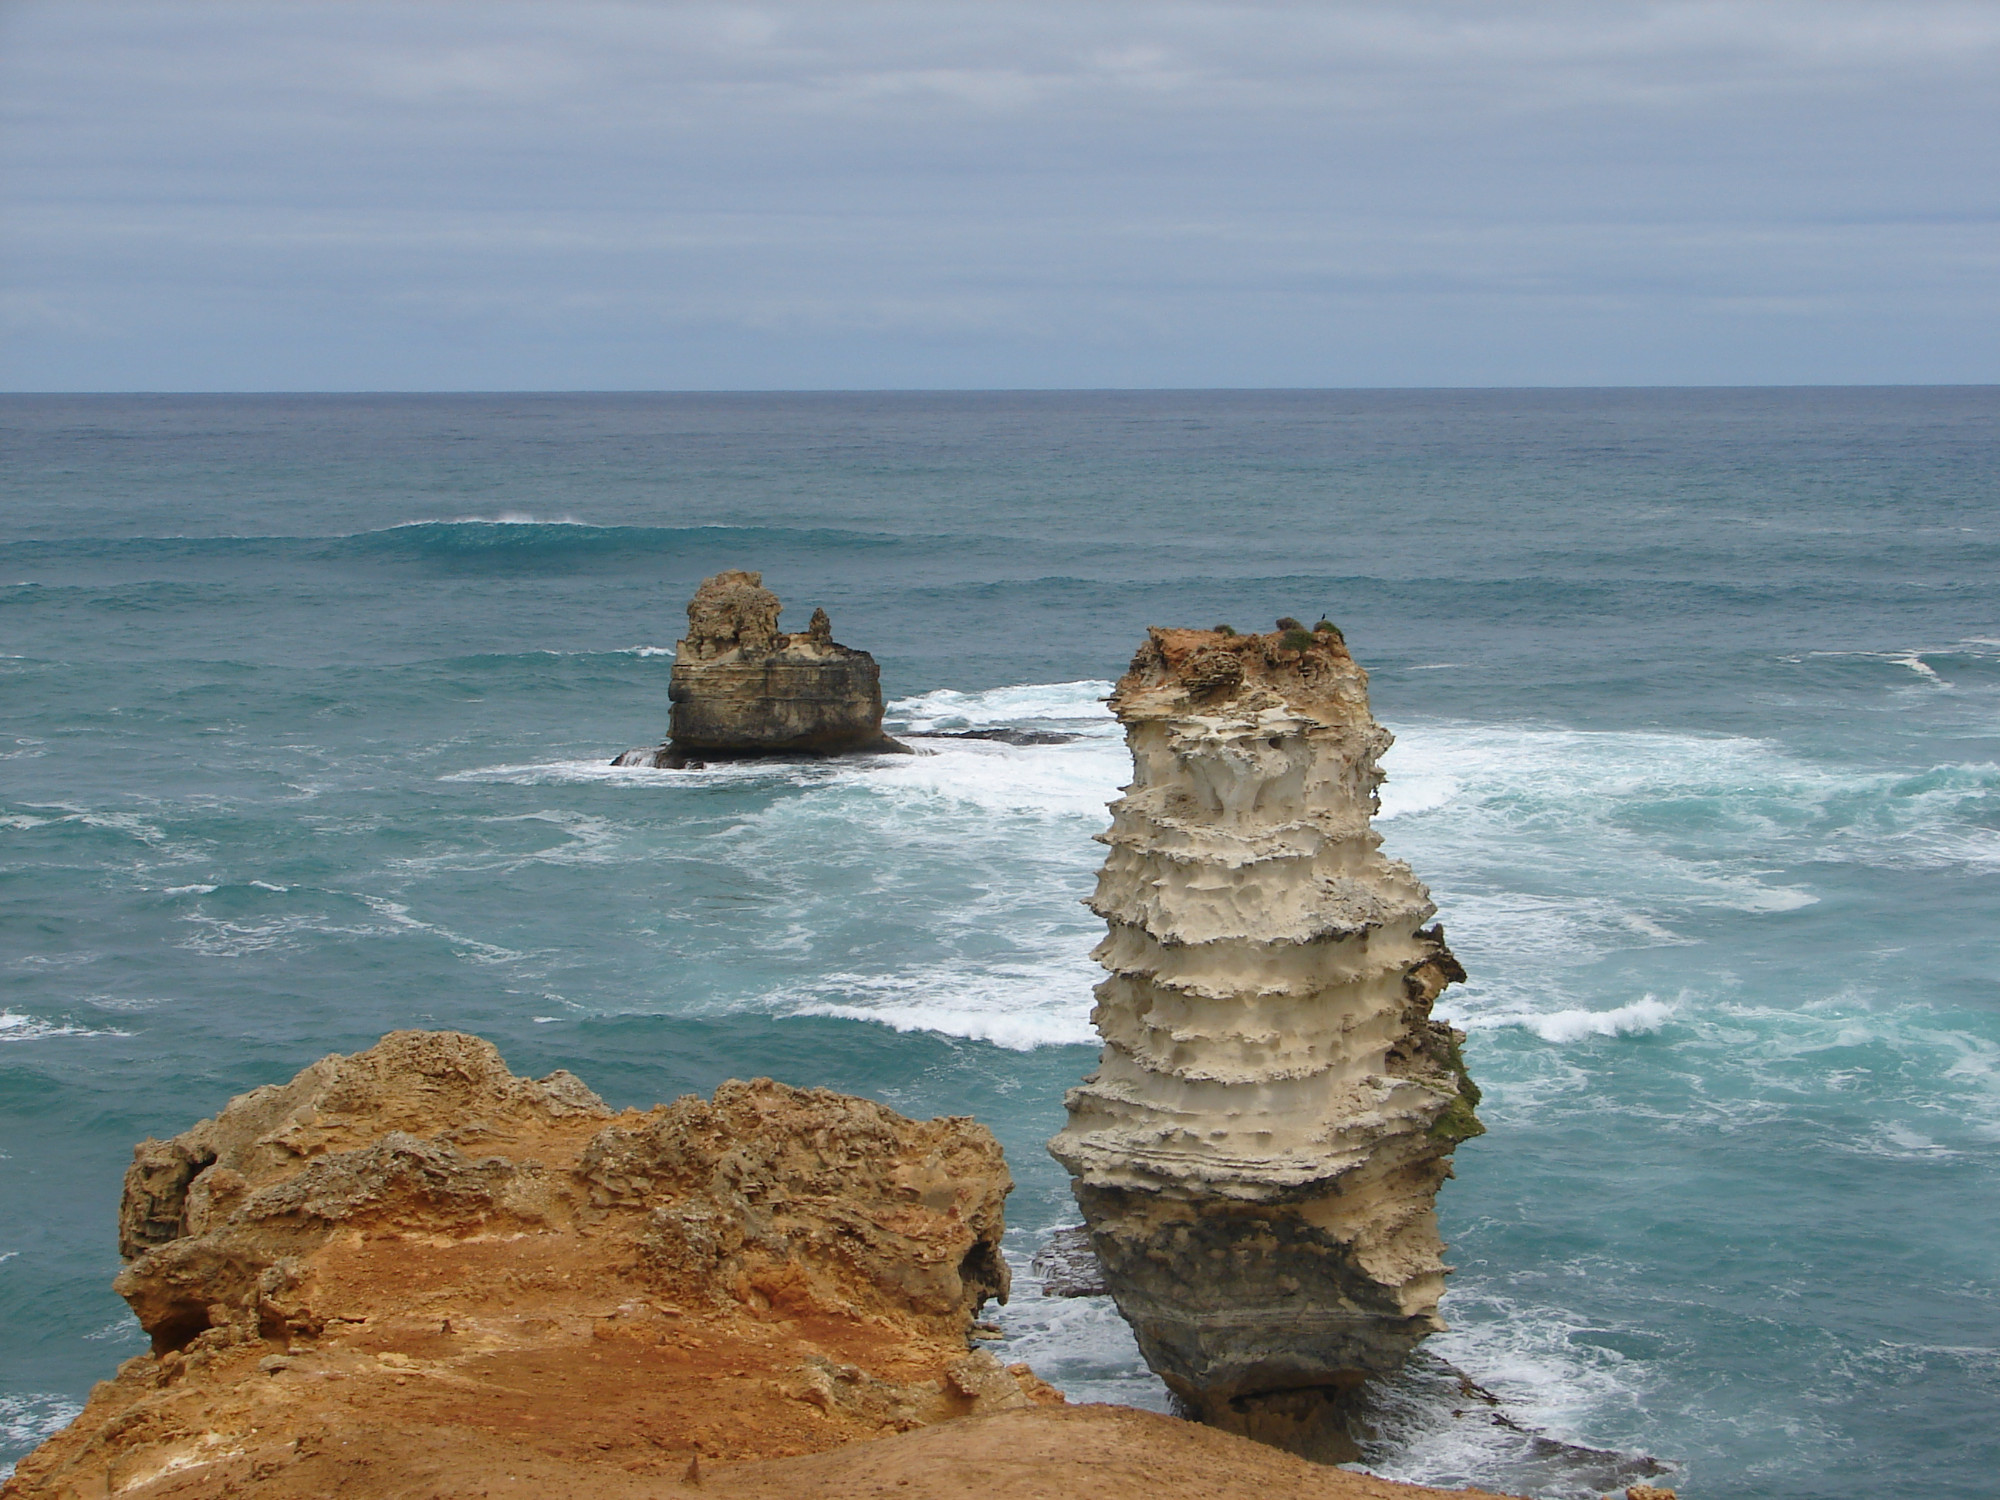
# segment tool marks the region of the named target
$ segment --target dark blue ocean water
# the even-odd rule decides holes
[[[914,1113],[973,1112],[1002,1136],[1018,1179],[1010,1243],[1021,1258],[1074,1212],[1041,1143],[1060,1124],[1062,1089],[1088,1069],[1092,840],[1127,763],[1098,700],[1151,623],[1255,626],[1328,612],[1372,671],[1376,711],[1396,732],[1382,831],[1429,882],[1472,981],[1451,996],[1492,1133],[1464,1147],[1441,1211],[1458,1269],[1438,1350],[1555,1438],[1671,1458],[1695,1497],[1989,1497],[2000,1485],[2000,989],[2000,390],[1898,390],[541,397],[0,398],[0,1463],[21,1453],[143,1340],[113,1294],[115,1201],[133,1140],[179,1130],[235,1093],[404,1025],[463,1027],[494,1039],[518,1072],[569,1066],[620,1105],[756,1074],[862,1092]],[[815,604],[882,663],[894,720],[911,729],[1051,723],[1083,736],[1057,747],[934,740],[935,755],[883,763],[682,773],[610,771],[605,761],[664,732],[669,655],[693,584],[719,567],[761,567],[797,627]],[[1519,1436],[1412,1390],[1385,1422],[1377,1466],[1396,1475],[1580,1493],[1587,1479],[1534,1468]],[[1099,1302],[1043,1302],[1026,1278],[1007,1319],[1014,1351],[1079,1396],[1159,1402],[1118,1321]]]

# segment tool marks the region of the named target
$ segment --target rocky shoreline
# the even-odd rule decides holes
[[[864,1495],[884,1486],[934,1496],[1054,1493],[1084,1483],[1112,1497],[1293,1495],[1415,1500],[1445,1494],[1328,1469],[1227,1434],[1125,1407],[1070,1407],[1024,1365],[1008,1366],[968,1341],[978,1307],[1008,1290],[998,1246],[1009,1175],[991,1134],[968,1118],[910,1121],[871,1101],[760,1080],[723,1084],[714,1097],[614,1114],[575,1077],[516,1078],[482,1039],[454,1033],[395,1032],[364,1053],[321,1060],[284,1085],[259,1088],[171,1140],[141,1143],[128,1176],[119,1229],[129,1263],[116,1282],[155,1343],[95,1388],[83,1413],[24,1460],[0,1492],[8,1500],[222,1496],[641,1496],[700,1487],[735,1496]]]

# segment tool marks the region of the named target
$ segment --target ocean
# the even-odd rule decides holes
[[[493,1039],[518,1073],[570,1067],[615,1105],[646,1104],[754,1074],[863,1093],[914,1115],[973,1114],[1000,1135],[1017,1178],[1008,1241],[1019,1271],[1003,1349],[1081,1399],[1166,1401],[1105,1302],[1039,1297],[1028,1259],[1075,1208],[1042,1143],[1062,1122],[1062,1091],[1091,1067],[1092,840],[1130,764],[1101,700],[1151,623],[1266,628],[1280,614],[1340,624],[1394,733],[1380,831],[1429,884],[1470,982],[1448,993],[1491,1133],[1462,1147],[1440,1208],[1455,1273],[1433,1352],[1384,1398],[1368,1462],[1390,1476],[1580,1497],[1645,1453],[1690,1497],[1989,1497],[2000,1483],[2000,988],[2000,389],[740,395],[0,397],[5,493],[0,575],[0,1464],[28,1450],[145,1340],[114,1294],[116,1203],[133,1142],[179,1131],[235,1094],[400,1027],[456,1027]],[[797,630],[815,605],[881,662],[892,725],[931,753],[911,758],[654,773],[607,763],[665,733],[670,657],[695,583],[723,567],[761,568]],[[1059,745],[921,738],[926,731],[1014,726],[1071,732]],[[1503,1415],[1459,1391],[1453,1367],[1493,1394]]]

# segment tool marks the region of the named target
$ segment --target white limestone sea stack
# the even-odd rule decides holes
[[[1427,891],[1406,864],[1383,857],[1371,822],[1390,734],[1371,718],[1365,674],[1330,623],[1309,631],[1287,618],[1269,635],[1154,628],[1110,699],[1134,756],[1134,780],[1115,803],[1093,907],[1110,929],[1094,955],[1107,970],[1092,1017],[1105,1042],[1098,1069],[1067,1095],[1069,1122],[1049,1148],[1068,1170],[1106,1281],[1150,1365],[1200,1419],[1333,1462],[1354,1456],[1346,1422],[1363,1381],[1394,1370],[1434,1330],[1446,1272],[1433,1204],[1458,1143],[1481,1132],[1456,1030],[1431,1019],[1432,1001],[1463,972],[1446,946]]]

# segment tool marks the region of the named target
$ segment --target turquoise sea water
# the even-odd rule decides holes
[[[1267,625],[1281,613],[1340,622],[1395,733],[1382,832],[1430,884],[1471,981],[1447,998],[1488,1103],[1441,1206],[1457,1272],[1437,1350],[1553,1439],[1668,1458],[1691,1497],[1989,1497],[2000,1465],[2000,989],[2000,390],[532,397],[0,398],[0,979],[0,1463],[26,1450],[143,1340],[110,1289],[119,1180],[135,1139],[177,1131],[236,1093],[403,1025],[460,1027],[494,1039],[518,1072],[572,1067],[616,1104],[641,1104],[755,1073],[871,1094],[911,1113],[975,1113],[1002,1137],[1017,1177],[1009,1243],[1022,1262],[1074,1209],[1041,1143],[1060,1124],[1062,1089],[1090,1068],[1091,842],[1128,762],[1099,701],[1150,623]],[[615,752],[659,739],[682,604],[703,574],[761,567],[795,627],[824,604],[842,641],[875,651],[904,731],[1022,724],[1077,731],[1061,746],[933,740],[919,759],[677,773],[610,770]],[[1402,1476],[1581,1495],[1594,1482],[1418,1380],[1390,1395],[1375,1466]],[[1005,1319],[1012,1350],[1080,1397],[1162,1401],[1103,1303],[1042,1301],[1027,1275]]]

